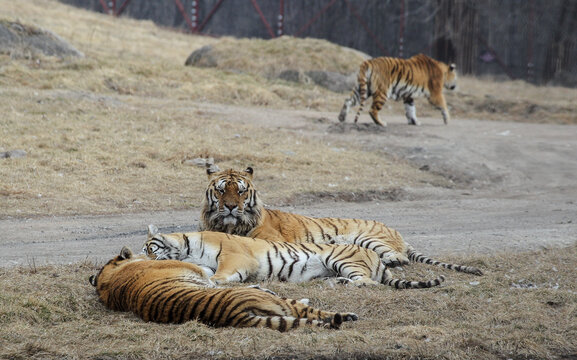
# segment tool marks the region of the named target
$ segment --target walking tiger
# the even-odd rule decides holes
[[[409,124],[420,125],[416,115],[416,109],[414,103],[414,98],[425,96],[433,106],[441,110],[445,126],[449,122],[450,116],[443,93],[443,87],[452,90],[456,88],[457,75],[455,63],[448,65],[422,54],[406,59],[382,57],[366,60],[360,66],[356,87],[354,88],[350,97],[346,99],[338,118],[343,123],[351,107],[360,105],[354,120],[355,124],[368,97],[372,96],[373,100],[369,113],[374,123],[386,127],[386,123],[381,120],[378,113],[388,99],[397,100],[403,100],[405,108],[405,113]]]

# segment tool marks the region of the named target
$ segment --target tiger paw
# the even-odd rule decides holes
[[[353,283],[353,280],[349,278],[343,277],[337,277],[335,278],[336,283],[341,284],[348,284]],[[333,278],[325,278],[325,280],[331,281]]]
[[[369,278],[361,278],[359,279],[353,280],[352,279],[351,284],[358,287],[367,286],[377,286],[381,284]]]
[[[405,256],[399,253],[393,252],[395,253],[386,253],[381,256],[381,259],[384,264],[388,267],[396,267],[409,264],[409,259]]]
[[[266,292],[275,296],[278,296],[278,294],[273,291],[269,289],[260,287],[260,285],[258,284],[253,284],[255,285],[250,285],[246,287],[248,288],[252,288],[260,290]]]
[[[343,322],[344,321],[355,321],[359,320],[359,316],[357,314],[353,313],[341,313]]]

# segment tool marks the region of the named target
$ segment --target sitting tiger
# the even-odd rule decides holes
[[[206,273],[215,274],[209,279],[217,284],[232,282],[276,280],[295,282],[303,282],[318,278],[338,276],[341,282],[349,282],[356,286],[384,284],[398,288],[427,288],[439,285],[444,279],[443,275],[432,281],[407,281],[393,278],[390,272],[380,260],[379,256],[373,251],[355,245],[315,244],[293,244],[285,242],[278,242],[232,235],[219,232],[200,232],[161,234],[156,226],[148,225],[148,239],[143,247],[143,252],[156,260],[178,260],[190,262],[200,266]]]
[[[217,327],[231,326],[236,327],[265,327],[283,332],[302,326],[315,326],[338,329],[343,321],[359,320],[355,313],[338,313],[325,311],[308,306],[305,302],[280,297],[269,291],[254,287],[240,288],[216,288],[201,268],[196,265],[179,261],[154,261],[143,255],[135,257],[128,248],[124,247],[119,255],[108,262],[97,274],[90,277],[90,283],[95,286],[100,299],[108,308],[118,311],[132,311],[146,321],[165,323],[180,323],[190,320],[197,320],[205,324]]]
[[[382,57],[366,60],[360,66],[358,76],[357,85],[353,90],[351,96],[345,101],[339,116],[341,122],[345,121],[347,114],[352,106],[360,105],[354,121],[356,123],[367,97],[373,96],[373,101],[369,114],[375,123],[382,126],[387,126],[380,118],[378,114],[387,99],[403,100],[408,123],[414,125],[421,125],[417,119],[414,98],[422,96],[426,96],[431,104],[441,110],[445,125],[450,120],[450,116],[443,93],[443,86],[453,91],[456,87],[457,74],[455,64],[448,65],[422,54],[406,59]]]
[[[253,169],[249,167],[243,171],[230,170],[218,171],[215,167],[207,170],[210,181],[207,188],[201,214],[201,230],[223,232],[237,235],[296,244],[305,243],[325,244],[329,243],[344,244],[353,244],[372,250],[378,254],[384,264],[392,267],[409,263],[409,261],[425,263],[476,275],[483,275],[478,268],[438,262],[418,253],[410,245],[406,244],[399,232],[376,221],[353,219],[327,218],[315,218],[274,210],[265,209],[252,182]]]

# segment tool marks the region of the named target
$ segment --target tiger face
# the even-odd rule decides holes
[[[179,254],[181,253],[180,249],[184,243],[182,237],[179,238],[174,235],[165,235],[160,233],[158,228],[154,225],[148,225],[148,231],[147,240],[143,247],[141,254],[144,254],[153,259],[160,260],[174,259],[175,260],[181,260]]]
[[[207,172],[210,182],[206,191],[202,214],[206,223],[212,224],[211,230],[225,232],[233,228],[237,230],[247,227],[247,232],[256,226],[255,219],[259,218],[260,214],[260,210],[259,201],[252,183],[253,168],[249,167],[243,171],[236,171],[231,169],[223,171],[215,171],[210,168]]]
[[[456,65],[453,63],[447,67],[447,70],[444,75],[444,87],[447,89],[451,90],[455,90],[457,86],[457,76]]]

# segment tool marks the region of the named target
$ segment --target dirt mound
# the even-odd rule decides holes
[[[350,91],[354,84],[359,64],[369,56],[358,51],[331,43],[325,40],[315,39],[303,39],[284,36],[268,40],[224,38],[214,44],[202,47],[192,52],[185,62],[186,66],[213,67],[228,71],[246,73],[270,79],[281,79],[301,83],[313,83],[337,92]]]
[[[13,22],[4,20],[0,20],[0,53],[7,54],[13,57],[26,58],[36,57],[40,54],[48,56],[67,57],[71,56],[76,57],[84,57],[82,53],[69,44],[63,39],[50,31],[17,22]]]

